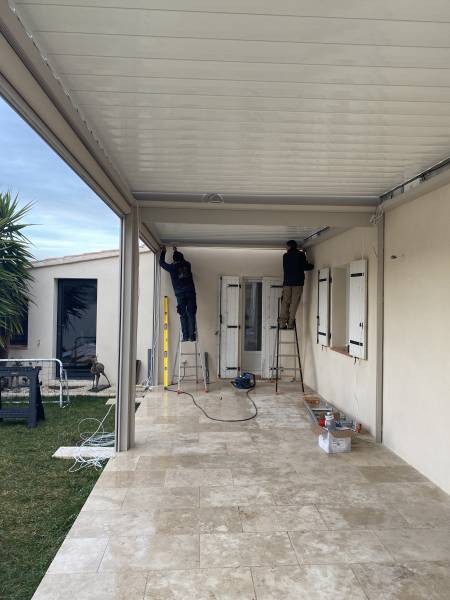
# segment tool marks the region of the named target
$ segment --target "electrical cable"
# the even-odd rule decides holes
[[[81,420],[78,424],[78,429],[81,441],[78,447],[110,447],[114,446],[115,435],[114,432],[106,432],[104,428],[104,423],[111,411],[114,405],[112,403],[107,412],[101,420],[93,417],[88,417]],[[69,472],[76,472],[84,468],[92,466],[97,469],[101,469],[106,458],[102,457],[92,457],[88,458],[78,455],[74,457],[74,462],[69,469]],[[93,421],[99,424],[93,433],[88,431],[81,431],[80,428],[85,421]]]
[[[203,407],[199,405],[192,394],[188,392],[184,391],[179,391],[172,389],[169,387],[165,389],[170,392],[181,394],[189,396],[192,400],[194,404],[205,416],[207,418],[213,421],[223,422],[228,423],[243,422],[251,420],[257,417],[258,413],[258,409],[256,404],[253,399],[250,395],[251,390],[250,389],[246,391],[246,395],[248,399],[253,405],[255,411],[253,415],[249,417],[241,419],[222,419],[210,416]],[[224,398],[220,395],[219,400],[221,400]]]

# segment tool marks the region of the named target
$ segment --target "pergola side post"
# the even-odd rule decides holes
[[[115,447],[117,452],[123,452],[134,446],[135,436],[135,397],[136,375],[137,327],[139,278],[139,223],[138,210],[135,206],[128,215],[121,217],[120,275],[120,301],[119,350],[116,410],[116,428]]]

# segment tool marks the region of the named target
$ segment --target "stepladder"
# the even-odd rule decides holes
[[[171,384],[177,386],[177,392],[181,394],[183,382],[194,382],[197,384],[202,383],[205,392],[208,392],[208,379],[205,354],[196,331],[195,341],[183,341],[183,337],[181,329],[180,330],[177,345],[176,356],[173,367]]]
[[[272,360],[271,375],[275,382],[276,393],[278,393],[279,384],[281,379],[281,375],[287,373],[292,373],[292,381],[297,380],[297,374],[298,374],[302,392],[305,393],[304,385],[298,333],[296,320],[294,322],[293,327],[288,329],[280,327],[280,300],[278,303],[278,316],[276,336]]]

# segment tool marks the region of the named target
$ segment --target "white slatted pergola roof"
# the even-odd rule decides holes
[[[324,226],[335,232],[356,224],[367,224],[381,194],[450,155],[450,3],[446,0],[431,0],[423,5],[407,0],[322,0],[189,0],[16,0],[11,3],[34,42],[130,192],[143,208],[143,220],[156,238],[202,243],[219,238],[228,243],[243,243],[242,233],[223,211],[258,207],[274,218],[281,206],[289,206],[299,235],[305,238]],[[204,215],[196,222],[172,223],[151,214],[163,207],[186,207],[202,215],[205,194],[220,193],[224,202],[220,212],[208,213],[209,233],[205,231]],[[251,243],[280,243],[286,236],[286,223],[275,218],[272,234],[250,218],[244,221]],[[303,212],[322,206],[320,218],[305,221]],[[349,216],[348,223],[333,218],[336,205]],[[224,228],[221,234],[212,227],[211,214]]]

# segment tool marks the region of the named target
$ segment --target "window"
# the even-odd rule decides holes
[[[331,285],[331,345],[333,349],[348,352],[348,309],[349,265],[332,268],[331,275],[332,282]]]
[[[26,312],[22,318],[21,322],[22,328],[22,333],[11,336],[9,344],[11,346],[18,346],[22,347],[28,345],[28,307]]]
[[[244,340],[244,351],[261,351],[262,341],[262,281],[247,281],[245,284],[245,298],[244,303],[245,317]]]
[[[346,353],[353,357],[367,359],[367,261],[363,259],[346,265],[332,268],[331,273],[331,345],[332,349]]]

